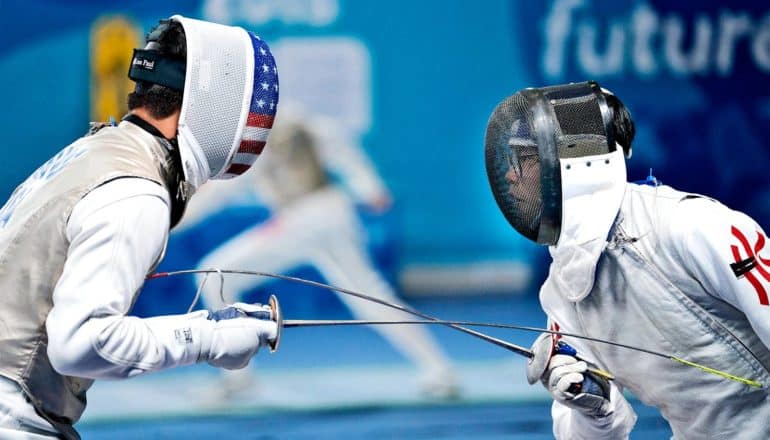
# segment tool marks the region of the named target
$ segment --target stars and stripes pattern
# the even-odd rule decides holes
[[[262,151],[265,145],[273,123],[277,108],[279,91],[278,74],[276,64],[267,44],[257,36],[248,31],[254,50],[255,65],[253,89],[249,113],[239,148],[232,160],[230,165],[224,174],[233,176],[242,174],[249,169]]]

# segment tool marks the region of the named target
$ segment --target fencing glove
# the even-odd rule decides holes
[[[208,319],[214,322],[209,345],[203,344],[200,361],[205,361],[214,366],[230,370],[234,370],[244,368],[261,347],[276,339],[277,335],[277,324],[273,319],[269,305],[236,303],[231,306],[208,314]]]
[[[539,379],[555,400],[590,417],[598,418],[607,416],[612,412],[609,399],[610,391],[609,381],[588,371],[589,363],[577,357],[576,353],[573,348],[561,342],[555,344],[550,334],[542,333],[532,346],[533,356],[527,364],[527,375],[530,385]]]

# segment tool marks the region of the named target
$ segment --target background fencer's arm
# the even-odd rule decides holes
[[[210,360],[209,356],[212,351],[222,352],[223,340],[217,332],[222,323],[209,320],[207,311],[145,319],[126,316],[131,306],[134,292],[141,288],[147,273],[162,253],[167,238],[169,219],[169,201],[165,190],[157,184],[143,179],[125,178],[110,182],[94,190],[76,205],[69,219],[66,232],[70,245],[64,269],[53,293],[53,307],[46,322],[48,337],[48,356],[55,369],[62,374],[91,378],[122,378],[175,366]],[[240,333],[235,335],[253,344],[261,339],[247,329]]]
[[[710,294],[727,302],[745,314],[754,330],[765,345],[770,348],[770,308],[765,303],[770,279],[765,279],[765,274],[770,275],[770,250],[765,247],[768,242],[762,228],[751,218],[743,213],[731,209],[711,199],[699,197],[680,201],[675,213],[671,217],[671,221],[665,223],[668,227],[665,231],[672,243],[671,250],[672,257],[690,273]],[[732,266],[743,259],[743,265]],[[758,281],[757,287],[750,279]]]
[[[391,201],[390,193],[372,163],[356,140],[337,129],[337,125],[332,121],[320,117],[314,123],[314,128],[319,133],[318,154],[325,168],[342,180],[346,188],[358,202],[365,204],[375,209],[382,210],[389,208]]]

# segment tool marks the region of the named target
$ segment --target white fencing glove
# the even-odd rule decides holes
[[[578,358],[575,350],[564,342],[554,342],[551,334],[542,333],[531,347],[534,355],[529,361],[527,367],[527,377],[530,385],[540,380],[555,400],[590,417],[596,418],[607,416],[612,412],[609,399],[610,391],[610,385],[608,380],[589,371],[589,367],[596,367]]]
[[[260,347],[268,344],[276,339],[278,331],[277,324],[273,319],[270,305],[236,303],[231,306],[208,314],[208,319],[214,321],[214,328],[212,333],[208,350],[203,346],[201,352],[201,361],[205,361],[214,366],[232,370],[244,368]]]

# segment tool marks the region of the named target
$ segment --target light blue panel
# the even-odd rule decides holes
[[[395,195],[395,222],[403,243],[401,261],[473,261],[490,258],[542,256],[542,250],[522,241],[499,214],[488,189],[483,160],[483,136],[488,115],[499,100],[525,86],[596,78],[619,94],[631,108],[640,128],[629,176],[642,178],[651,166],[664,182],[712,195],[767,222],[770,217],[767,201],[767,118],[770,20],[767,5],[746,0],[732,2],[729,8],[717,0],[686,4],[657,1],[559,0],[536,2],[491,0],[477,3],[463,0],[374,2],[349,0],[205,0],[197,2],[103,2],[38,0],[25,3],[0,1],[0,77],[6,105],[0,128],[4,134],[0,197],[7,197],[15,186],[41,162],[85,131],[88,117],[88,34],[91,23],[101,14],[127,11],[146,26],[174,11],[222,19],[247,26],[278,46],[290,39],[343,37],[359,43],[370,61],[369,119],[362,136],[364,145]],[[704,66],[677,71],[677,55],[691,54],[696,24],[706,19],[712,32]],[[579,41],[594,31],[593,51],[601,56],[614,40],[613,29],[622,33],[620,63],[614,66],[608,60],[592,65]],[[544,59],[554,46],[564,49],[556,74],[544,68]],[[658,24],[648,45],[638,44],[640,25],[652,19]],[[730,40],[729,28],[748,22],[745,32]],[[672,47],[670,30],[677,26],[684,39]],[[639,61],[652,56],[657,70],[646,71]],[[308,78],[335,72],[306,71]]]

